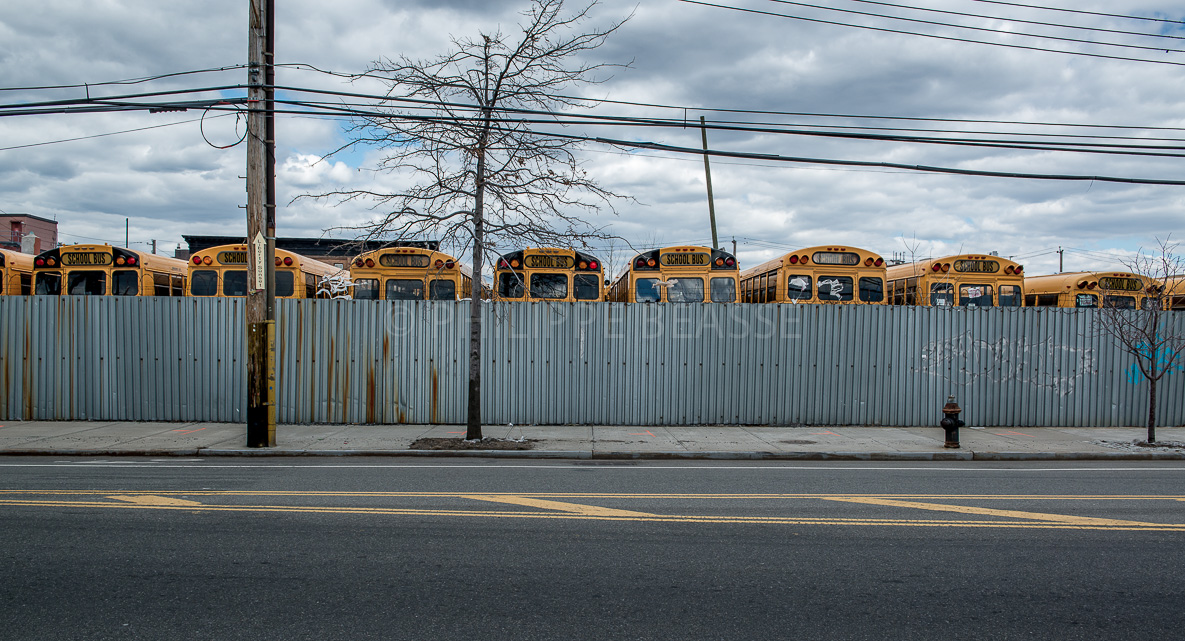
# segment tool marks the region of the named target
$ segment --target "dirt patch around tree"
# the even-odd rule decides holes
[[[512,439],[502,439],[489,437],[478,440],[467,440],[460,438],[421,438],[411,443],[409,449],[416,450],[496,450],[503,451],[532,450],[534,441],[527,439],[516,440]]]

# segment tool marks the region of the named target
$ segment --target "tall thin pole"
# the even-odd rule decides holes
[[[130,246],[130,218],[125,218],[125,243],[124,247],[127,248]]]
[[[1064,270],[1064,251],[1060,246],[1057,252],[1059,255],[1059,268],[1058,272],[1063,274]]]
[[[712,184],[711,180],[705,118],[701,115],[701,131],[704,154],[704,160],[707,190],[713,250],[719,248],[716,225]]]
[[[247,355],[247,447],[275,446],[274,324],[274,245],[275,231],[273,89],[274,85],[273,54],[274,0],[249,0],[248,128],[246,181],[247,186],[248,275],[249,282],[246,307]]]

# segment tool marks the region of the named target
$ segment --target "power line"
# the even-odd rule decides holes
[[[71,138],[12,146],[8,147],[0,147],[0,151],[4,151],[78,141],[155,129],[196,122],[200,121],[201,118],[180,121],[113,132],[103,133]],[[235,114],[227,113],[212,117],[213,118],[224,118]]]
[[[910,35],[942,40],[994,46],[1025,50],[1036,51],[1123,61],[1140,62],[1178,66],[1185,66],[1185,62],[1181,62],[1136,58],[1103,54],[1060,50],[1024,45],[984,41],[901,30],[832,21],[731,6],[710,3],[699,0],[677,0],[680,2],[755,14],[772,16],[820,24],[824,24],[903,35]]]
[[[1104,42],[1059,36],[1024,33],[991,28],[968,25],[963,25],[869,12],[851,10],[797,2],[790,0],[767,0],[775,3],[863,16],[881,18],[913,23],[991,33],[1075,43],[1150,51],[1159,51],[1185,53],[1185,51],[1140,45]],[[868,2],[868,0],[851,0],[855,2]],[[886,5],[889,6],[902,7],[902,5]],[[923,10],[913,7],[904,8]],[[870,4],[883,4],[870,2]]]
[[[247,68],[248,65],[240,64],[221,67],[175,72],[131,79],[62,85],[15,87],[0,87],[0,91],[22,91],[68,89],[86,88],[116,85],[127,85],[138,84],[167,78],[206,73],[210,73]]]
[[[853,2],[897,8],[910,10],[968,17],[990,20],[996,20],[1042,26],[1126,35],[1131,35],[1143,37],[1185,40],[1185,37],[1166,34],[1139,32],[1109,29],[1098,27],[1089,27],[1029,20],[1011,17],[994,16],[930,8],[921,7],[870,0],[849,0]],[[1001,33],[1012,33],[1006,31],[1000,30]]]
[[[1004,0],[973,0],[971,1],[989,4],[1002,5],[1055,12],[1059,12],[1119,18],[1124,19],[1156,22],[1174,24],[1185,24],[1185,21],[1173,20],[1169,19],[1106,13],[1081,10],[1060,8],[1038,5],[1033,5],[1003,1]]]

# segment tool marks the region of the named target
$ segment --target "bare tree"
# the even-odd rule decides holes
[[[484,258],[495,259],[495,247],[527,244],[580,248],[612,236],[582,218],[622,197],[599,186],[583,169],[575,153],[580,141],[548,135],[530,127],[561,110],[590,104],[561,94],[575,85],[603,82],[608,69],[627,65],[584,62],[582,56],[601,45],[625,20],[600,28],[583,28],[596,1],[575,12],[565,12],[562,0],[533,0],[514,34],[482,33],[476,38],[452,38],[453,51],[431,60],[388,59],[375,63],[363,76],[380,79],[390,87],[378,115],[368,115],[346,129],[352,141],[334,153],[361,145],[385,150],[379,171],[405,172],[412,184],[388,193],[362,190],[334,191],[312,197],[341,201],[372,199],[376,210],[388,211],[366,224],[352,228],[369,239],[439,238],[443,245],[471,251],[474,278],[481,282]],[[480,386],[482,300],[476,283],[470,309],[467,439],[481,439]]]
[[[1140,373],[1149,385],[1149,403],[1147,425],[1147,443],[1155,442],[1157,384],[1168,372],[1185,368],[1185,314],[1166,310],[1168,294],[1172,289],[1176,274],[1182,273],[1185,262],[1185,258],[1175,253],[1180,244],[1158,239],[1158,248],[1151,253],[1139,252],[1133,260],[1124,262],[1129,271],[1143,279],[1139,292],[1133,291],[1135,285],[1125,286],[1124,279],[1099,279],[1103,302],[1096,324],[1098,331],[1113,338],[1120,349],[1132,356]]]

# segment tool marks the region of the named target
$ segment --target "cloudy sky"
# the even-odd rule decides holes
[[[767,124],[786,129],[1018,141],[1028,146],[1070,142],[1160,154],[1164,156],[958,146],[740,131],[709,131],[710,147],[729,152],[1027,174],[1185,180],[1180,153],[1185,152],[1185,9],[1169,0],[1049,0],[1073,13],[987,0],[815,1],[718,0],[711,6],[669,0],[604,1],[592,11],[594,26],[634,16],[595,54],[598,62],[632,63],[596,87],[572,90],[607,99],[598,114]],[[244,69],[177,76],[128,86],[100,83],[243,65],[247,54],[247,0],[176,1],[136,0],[5,0],[0,10],[0,211],[58,219],[62,242],[124,242],[126,219],[132,248],[145,248],[153,238],[168,252],[187,234],[245,235],[244,145],[230,146],[243,132],[235,117],[203,112],[11,115],[10,105],[141,92],[200,89],[244,83]],[[716,157],[711,168],[720,239],[727,249],[735,238],[742,267],[812,244],[842,244],[917,258],[972,252],[1016,256],[1033,274],[1057,271],[1059,246],[1069,270],[1118,268],[1114,261],[1169,235],[1185,237],[1185,186],[951,175],[880,166],[867,167]],[[277,0],[277,62],[345,73],[361,72],[379,58],[429,58],[449,51],[450,37],[514,31],[527,2],[491,0]],[[588,171],[611,190],[637,199],[595,219],[637,246],[711,242],[702,156],[591,145],[580,152]],[[300,194],[397,184],[408,177],[377,173],[378,153],[362,150],[322,160],[345,141],[342,120],[287,115],[278,121],[279,235],[320,237],[326,229],[357,224],[376,214],[364,203],[288,202]],[[699,148],[699,129],[572,127],[572,133]],[[382,87],[291,66],[278,70],[278,85],[373,93]],[[185,94],[186,100],[243,94],[228,91]]]

